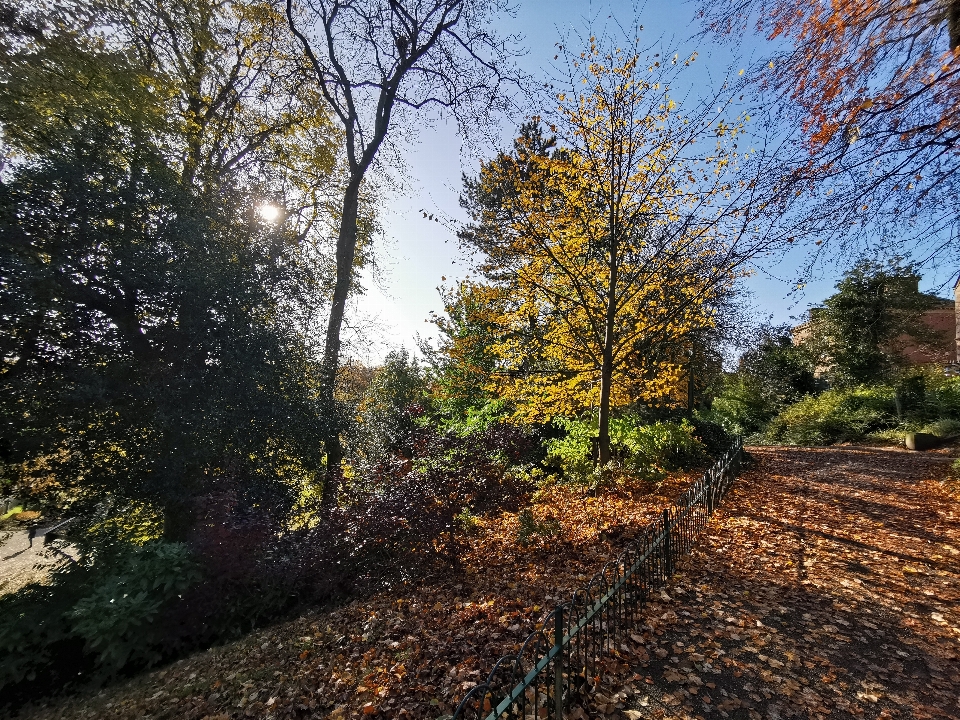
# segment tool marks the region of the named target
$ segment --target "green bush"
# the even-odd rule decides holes
[[[960,434],[960,420],[956,420],[951,418],[945,418],[926,424],[919,431],[931,434],[941,438],[949,438]]]
[[[131,548],[121,554],[103,570],[97,573],[84,596],[73,605],[69,619],[73,631],[84,640],[86,649],[95,655],[97,667],[111,675],[128,664],[149,665],[161,660],[164,630],[154,623],[164,605],[182,594],[199,580],[199,572],[185,544],[153,541],[141,547]]]
[[[960,377],[954,377],[948,378],[936,375],[927,375],[922,411],[927,420],[948,419],[960,420]]]
[[[859,440],[871,432],[891,427],[897,424],[895,390],[887,385],[878,387],[837,390],[829,390],[817,396],[809,396],[790,406],[773,418],[765,432],[767,439],[775,443],[798,445],[825,445],[834,443]]]
[[[662,477],[664,471],[693,466],[707,460],[706,448],[694,435],[696,428],[686,419],[679,423],[663,422],[644,424],[633,414],[611,419],[610,432],[614,461],[625,470],[647,479]],[[582,481],[591,479],[596,473],[592,455],[594,439],[599,436],[596,420],[587,421],[566,419],[562,421],[567,435],[548,442],[547,461],[561,469],[565,477]]]
[[[709,456],[715,458],[719,457],[729,450],[737,433],[728,431],[723,425],[713,420],[709,416],[698,411],[691,420],[694,429],[693,437],[701,443]]]
[[[784,409],[771,420],[761,437],[767,442],[803,445],[820,445],[866,439],[883,442],[903,443],[903,434],[914,431],[921,431],[944,437],[960,434],[960,378],[947,378],[934,370],[906,376],[891,384],[827,390],[818,396],[809,396]],[[723,404],[719,398],[714,404],[714,410]],[[710,419],[718,415],[713,410]]]
[[[55,686],[66,679],[76,679],[79,672],[94,669],[100,676],[109,676],[128,666],[145,666],[157,662],[164,654],[165,629],[156,621],[162,608],[199,580],[199,573],[185,545],[153,541],[141,546],[129,545],[114,549],[91,566],[67,565],[54,572],[50,585],[32,585],[0,599],[0,688],[26,681],[31,682],[42,676]]]

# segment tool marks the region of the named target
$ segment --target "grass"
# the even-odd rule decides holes
[[[8,512],[0,516],[0,520],[6,520],[14,515],[24,511],[22,506],[16,506],[11,508]]]

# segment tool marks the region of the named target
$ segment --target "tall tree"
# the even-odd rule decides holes
[[[636,40],[599,42],[592,36],[583,52],[567,51],[567,75],[560,80],[565,88],[553,98],[550,129],[558,135],[547,139],[536,122],[526,126],[512,154],[503,154],[482,167],[479,180],[467,182],[464,203],[475,222],[460,235],[465,243],[484,254],[483,272],[490,280],[510,287],[506,310],[516,331],[499,346],[512,387],[537,405],[565,403],[598,409],[600,463],[610,458],[609,423],[612,409],[642,398],[662,397],[681,377],[692,335],[711,324],[710,307],[730,287],[746,259],[779,241],[775,200],[760,178],[763,158],[736,150],[745,117],[729,121],[715,111],[723,96],[682,114],[668,90],[678,71],[695,58],[662,62],[658,54],[642,52]]]
[[[475,127],[503,104],[503,87],[507,79],[508,48],[490,30],[492,18],[508,6],[501,0],[286,0],[288,24],[310,62],[322,98],[340,124],[344,136],[348,172],[339,212],[336,254],[336,278],[327,328],[323,362],[325,393],[331,408],[341,349],[341,328],[356,266],[359,200],[365,179],[393,130],[413,131],[412,122],[434,108],[451,111],[463,128]],[[339,486],[343,449],[338,427],[334,424],[325,443],[327,458],[327,486],[324,492],[325,503],[335,502]]]
[[[325,275],[322,223],[333,217],[322,187],[337,187],[338,133],[309,93],[288,97],[309,71],[289,36],[285,15],[265,3],[210,0],[172,0],[156,3],[114,0],[61,4],[38,1],[4,12],[0,46],[0,115],[8,164],[4,175],[0,268],[4,290],[0,338],[4,439],[9,437],[22,481],[49,501],[89,519],[98,512],[121,513],[137,503],[163,515],[168,537],[189,535],[195,499],[219,483],[233,484],[249,505],[281,513],[322,460],[309,323],[323,301]],[[257,205],[281,198],[293,217],[270,224],[256,215]]]
[[[857,256],[864,240],[874,249],[883,244],[894,254],[912,254],[917,261],[941,260],[955,265],[960,259],[956,240],[960,171],[956,149],[960,138],[960,5],[957,0],[837,0],[827,3],[801,3],[789,1],[726,0],[702,4],[708,30],[736,41],[752,25],[778,49],[755,68],[753,79],[767,106],[779,108],[786,126],[799,128],[809,155],[796,159],[796,174],[805,178],[812,214],[821,224],[820,241]]]
[[[937,305],[939,300],[918,290],[919,276],[913,267],[901,265],[895,261],[885,264],[867,260],[862,261],[846,272],[836,286],[836,292],[825,300],[822,308],[811,311],[811,320],[807,326],[808,344],[819,352],[822,364],[828,367],[831,381],[838,385],[855,385],[886,380],[907,363],[902,353],[904,339],[919,345],[944,346],[944,338],[922,322],[923,312]]]
[[[300,233],[313,241],[321,255],[337,214],[335,199],[343,180],[341,136],[309,79],[311,71],[289,34],[283,12],[264,0],[95,0],[75,4],[35,0],[7,10],[8,21],[0,54],[0,80],[5,90],[0,107],[7,151],[17,157],[46,152],[89,125],[124,127],[162,148],[184,184],[203,193],[215,193],[221,183],[241,183],[261,195],[260,201],[283,205],[284,221],[298,224]],[[372,220],[369,203],[361,208],[361,227],[368,236]]]
[[[240,506],[283,517],[320,460],[318,450],[321,422],[308,354],[301,335],[282,312],[281,299],[310,289],[297,256],[301,248],[288,231],[259,220],[245,192],[222,187],[214,205],[184,187],[159,150],[147,145],[130,146],[129,136],[115,129],[91,130],[6,175],[0,185],[0,280],[4,289],[0,303],[0,413],[22,489],[38,501],[78,516],[78,523],[97,523],[143,512],[162,517],[167,538],[187,539],[196,520],[196,499],[214,492],[235,493]]]

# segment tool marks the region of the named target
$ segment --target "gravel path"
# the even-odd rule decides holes
[[[47,577],[50,567],[64,561],[64,556],[44,547],[43,540],[44,528],[39,528],[31,548],[27,529],[0,530],[0,595],[11,593],[32,582],[41,582]]]

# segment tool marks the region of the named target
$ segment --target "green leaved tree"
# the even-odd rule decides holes
[[[836,285],[837,292],[825,300],[822,308],[813,309],[808,327],[810,347],[818,354],[832,384],[844,387],[890,380],[908,364],[903,351],[907,342],[920,346],[943,344],[945,339],[922,321],[923,312],[944,301],[918,290],[920,277],[914,268],[894,260],[887,263],[865,260],[852,267]]]
[[[280,311],[291,296],[311,290],[298,259],[300,247],[292,233],[260,221],[245,192],[224,186],[212,204],[184,187],[158,150],[148,145],[131,147],[124,136],[107,129],[75,137],[61,151],[47,153],[9,174],[0,185],[0,334],[2,431],[19,484],[36,503],[52,505],[91,524],[144,511],[163,522],[163,533],[173,540],[190,536],[198,497],[224,492],[245,507],[282,519],[321,463],[319,448],[323,425],[313,381],[315,369],[297,327]]]

